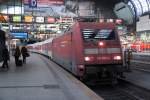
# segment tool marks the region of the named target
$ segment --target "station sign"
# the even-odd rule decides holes
[[[123,26],[117,26],[118,31],[119,30],[123,30]]]
[[[29,7],[35,8],[36,6],[37,8],[37,0],[29,0]]]

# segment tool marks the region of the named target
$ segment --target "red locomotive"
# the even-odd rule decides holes
[[[59,64],[63,66],[63,67],[82,79],[86,78],[86,77],[91,75],[95,75],[99,76],[100,79],[107,79],[105,78],[115,79],[118,75],[118,73],[122,73],[123,66],[123,62],[122,51],[120,41],[117,33],[115,29],[115,27],[116,27],[114,23],[106,23],[86,22],[77,22],[63,34],[55,38],[47,40],[46,41],[30,45],[30,48],[44,54],[49,56],[54,61]]]

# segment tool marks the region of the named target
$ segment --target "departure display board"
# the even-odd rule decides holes
[[[39,23],[44,23],[44,17],[36,17],[36,22]]]
[[[21,16],[13,16],[13,22],[21,22]]]
[[[33,22],[33,17],[31,16],[25,16],[24,18],[25,22]]]
[[[21,39],[26,38],[28,37],[28,33],[24,32],[13,32],[10,34],[14,37],[13,38]]]

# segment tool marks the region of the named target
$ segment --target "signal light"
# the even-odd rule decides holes
[[[121,56],[114,56],[114,60],[121,60]]]
[[[116,19],[115,23],[120,25],[121,24],[123,23],[123,20],[121,19]]]

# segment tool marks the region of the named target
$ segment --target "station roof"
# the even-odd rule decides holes
[[[59,0],[61,1],[65,1],[63,2],[70,1],[90,1],[99,2],[97,3],[101,2],[105,2],[109,4],[109,6],[113,6],[118,3],[124,1],[122,2],[126,2],[130,7],[131,5],[131,7],[133,10],[134,12],[136,9],[136,15],[138,16],[144,14],[145,12],[149,12],[150,10],[150,0]],[[5,3],[11,0],[0,0],[1,5],[3,3]],[[46,2],[50,0],[48,0],[36,0],[39,2]],[[25,1],[29,1],[27,0],[22,0]],[[56,8],[53,9],[58,10]],[[56,0],[51,0],[54,1]],[[19,1],[21,0],[17,0]],[[13,3],[13,0],[12,1]]]

